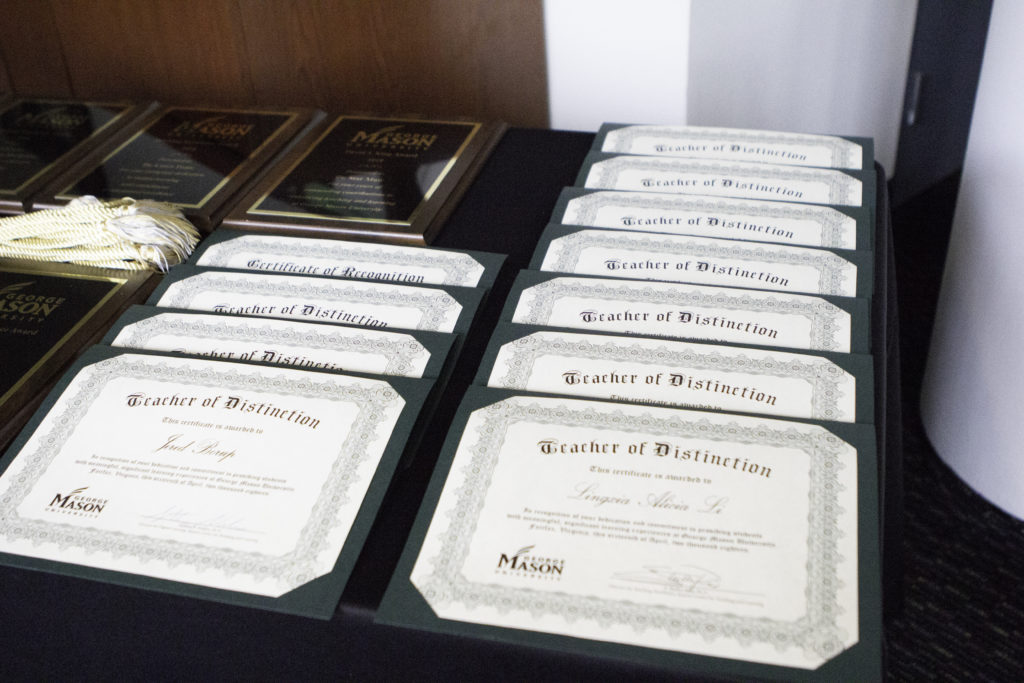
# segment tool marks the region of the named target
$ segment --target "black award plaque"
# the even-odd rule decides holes
[[[176,205],[202,230],[210,230],[228,209],[229,200],[251,182],[266,162],[313,117],[310,110],[239,109],[168,107],[160,110],[148,119],[141,130],[119,145],[98,150],[48,188],[52,194],[34,203],[34,208],[52,208],[81,195],[93,195],[103,199],[135,198],[168,202]]]
[[[157,275],[148,271],[140,273],[61,264],[40,263],[0,259],[0,348],[3,361],[0,365],[0,449],[6,446],[64,367],[80,353],[85,345],[99,338],[116,313],[132,303],[142,300],[156,284]]]
[[[424,244],[430,241],[499,136],[503,127],[474,122],[425,119],[340,116],[309,135],[309,144],[298,144],[279,167],[265,177],[224,221],[234,228],[290,233],[321,237],[339,237]]]
[[[84,155],[142,113],[145,108],[125,103],[101,103],[43,99],[15,99],[0,106],[0,212],[20,213],[28,209],[27,200]]]

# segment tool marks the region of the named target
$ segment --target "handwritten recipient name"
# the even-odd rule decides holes
[[[177,453],[189,453],[213,457],[220,463],[236,456],[236,450],[223,448],[218,441],[209,439],[201,440],[191,439],[182,434],[173,434],[162,445],[156,448],[154,452],[167,451]]]
[[[587,503],[599,508],[605,505],[634,506],[677,512],[690,512],[704,514],[723,514],[729,501],[728,497],[715,494],[708,495],[699,504],[693,504],[669,490],[649,492],[636,498],[620,493],[610,493],[603,491],[597,483],[580,481],[566,498]]]

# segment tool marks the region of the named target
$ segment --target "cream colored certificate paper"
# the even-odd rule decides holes
[[[553,218],[563,224],[592,226],[613,229],[679,234],[847,249],[855,249],[857,244],[856,220],[830,207],[806,204],[686,195],[608,191],[598,191],[570,199],[563,214]]]
[[[551,239],[538,270],[545,271],[762,289],[853,297],[857,295],[857,265],[828,250],[709,238],[591,229],[581,229]]]
[[[511,397],[470,413],[410,580],[440,618],[808,669],[813,669],[858,641],[857,449],[819,426],[713,413],[542,397]]]
[[[826,358],[800,354],[653,339],[578,334],[552,331],[537,331],[503,345],[497,353],[486,386],[546,393],[557,393],[701,409],[731,411],[845,422],[856,422],[856,378]]]
[[[405,401],[386,381],[193,359],[124,354],[84,366],[58,398],[0,479],[0,551],[263,596],[278,596],[332,570]]]
[[[771,164],[624,155],[592,161],[582,184],[585,188],[705,195],[836,205],[862,206],[863,188],[860,180],[835,169],[808,168]]]
[[[631,125],[608,130],[602,145],[602,151],[608,152],[660,156],[675,156],[820,167],[862,169],[863,148],[855,142],[835,136],[733,128],[661,125]]]
[[[852,329],[850,314],[827,300],[799,295],[683,284],[588,278],[558,277],[524,288],[509,319],[513,322],[594,331],[603,331],[828,351],[850,352]]]
[[[446,332],[454,331],[463,306],[444,290],[431,288],[320,278],[233,272],[210,270],[196,273],[171,283],[152,305],[238,315],[299,319],[311,322],[338,323],[375,328],[417,329]]]
[[[412,377],[422,377],[431,354],[419,341],[407,334],[261,318],[163,312],[125,325],[110,342],[110,346],[207,356],[218,360],[267,362],[312,369]]]
[[[209,246],[196,261],[194,265],[281,273],[297,275],[313,275],[389,281],[398,284],[432,284],[475,287],[486,269],[469,254],[453,251],[325,239],[289,237],[255,234],[243,234]]]

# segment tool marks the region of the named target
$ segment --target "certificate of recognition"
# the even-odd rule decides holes
[[[134,354],[95,346],[73,368],[7,454],[0,482],[0,548],[2,561],[19,564],[15,556],[36,559],[29,566],[329,618],[335,605],[407,434],[410,410],[417,410],[427,381],[393,378],[389,381],[196,359]],[[84,567],[108,570],[102,574],[80,570]],[[351,534],[362,506],[360,528]]]
[[[820,673],[822,680],[872,680],[880,674],[876,464],[872,430],[865,425],[819,425],[733,415],[548,397],[518,396],[474,386],[460,409],[425,502],[378,618],[386,622],[528,642],[569,650],[602,651],[581,639],[631,647],[608,648],[607,655],[701,666],[698,657],[672,660],[674,652],[736,660],[720,670],[742,677],[754,674],[756,663]],[[839,664],[861,666],[837,677]],[[530,638],[538,632],[561,637]]]
[[[861,170],[873,165],[873,141],[869,138],[855,138],[826,135],[732,128],[673,125],[634,125],[607,123],[602,125],[595,139],[594,149],[605,152],[657,156],[672,156],[770,163]]]
[[[481,296],[480,290],[467,288],[421,287],[353,280],[266,274],[236,271],[199,269],[182,266],[175,269],[154,292],[147,304],[158,306],[238,315],[300,319],[310,322],[336,323],[381,329],[391,328],[463,333],[469,326]]]
[[[733,343],[849,353],[869,352],[868,300],[818,297],[763,291],[673,283],[562,276],[534,271],[521,271],[514,283],[501,319],[519,323],[600,332],[613,332]]]
[[[216,230],[194,253],[190,263],[200,266],[282,273],[296,275],[316,275],[346,278],[379,280],[403,284],[431,284],[468,287],[491,287],[504,258],[498,254],[338,240],[247,233],[223,228]]]
[[[757,241],[840,249],[869,249],[871,245],[871,217],[863,207],[832,207],[808,204],[688,195],[591,190],[576,188],[564,188],[559,198],[550,222],[615,229]]]
[[[306,369],[413,377],[437,377],[452,343],[452,335],[426,332],[403,333],[257,317],[219,315],[137,306],[128,310],[104,338],[103,343],[116,347],[178,353],[229,361],[249,361],[278,364]]]
[[[829,250],[689,236],[664,235],[646,232],[604,230],[549,224],[540,239],[531,267],[536,270],[636,279],[655,280],[854,297],[871,295],[873,254],[869,252],[843,252],[842,256]]]
[[[591,152],[586,157],[576,182],[577,186],[586,188],[705,195],[848,206],[874,206],[873,196],[866,195],[874,185],[874,171],[848,171],[769,164],[661,157],[619,155]]]
[[[657,404],[707,410],[743,412],[840,422],[873,422],[872,358],[867,355],[832,354],[826,355],[797,354],[744,347],[690,343],[628,336],[584,334],[503,324],[496,328],[475,383],[498,388],[609,399],[634,403]]]

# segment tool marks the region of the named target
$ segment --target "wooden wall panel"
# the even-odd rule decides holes
[[[14,92],[60,94],[92,98],[156,99],[171,103],[270,104],[312,106],[335,112],[415,113],[505,120],[516,125],[547,126],[548,108],[541,0],[274,0],[5,0],[8,7],[0,31],[0,60],[6,60]]]
[[[472,0],[436,0],[429,2],[406,0],[324,0],[287,5],[250,0],[240,0],[256,98],[261,101],[285,101],[336,111],[412,112],[436,115],[459,115],[505,120],[518,125],[546,126],[548,118],[541,1],[537,0],[507,0],[496,4]]]
[[[260,0],[239,0],[247,50],[247,57],[252,74],[255,97],[259,102],[330,109],[335,97],[337,83],[322,60],[329,50],[320,44],[322,25],[330,25],[338,19],[333,15],[325,16],[321,14],[321,3],[309,1],[290,4],[267,3]],[[348,42],[348,36],[332,35],[325,30],[328,40],[343,44]]]
[[[52,8],[48,0],[4,0],[2,18],[0,22],[0,52],[6,65],[12,91],[21,94],[60,96],[73,96],[73,88],[67,72],[60,37],[54,25]]]
[[[253,95],[237,3],[233,0],[205,0],[185,2],[176,0],[51,0],[67,61],[67,66],[76,94],[82,96],[151,98],[169,102],[249,103]]]
[[[5,94],[10,93],[12,89],[6,65],[6,61],[3,56],[2,52],[0,52],[0,92]]]

